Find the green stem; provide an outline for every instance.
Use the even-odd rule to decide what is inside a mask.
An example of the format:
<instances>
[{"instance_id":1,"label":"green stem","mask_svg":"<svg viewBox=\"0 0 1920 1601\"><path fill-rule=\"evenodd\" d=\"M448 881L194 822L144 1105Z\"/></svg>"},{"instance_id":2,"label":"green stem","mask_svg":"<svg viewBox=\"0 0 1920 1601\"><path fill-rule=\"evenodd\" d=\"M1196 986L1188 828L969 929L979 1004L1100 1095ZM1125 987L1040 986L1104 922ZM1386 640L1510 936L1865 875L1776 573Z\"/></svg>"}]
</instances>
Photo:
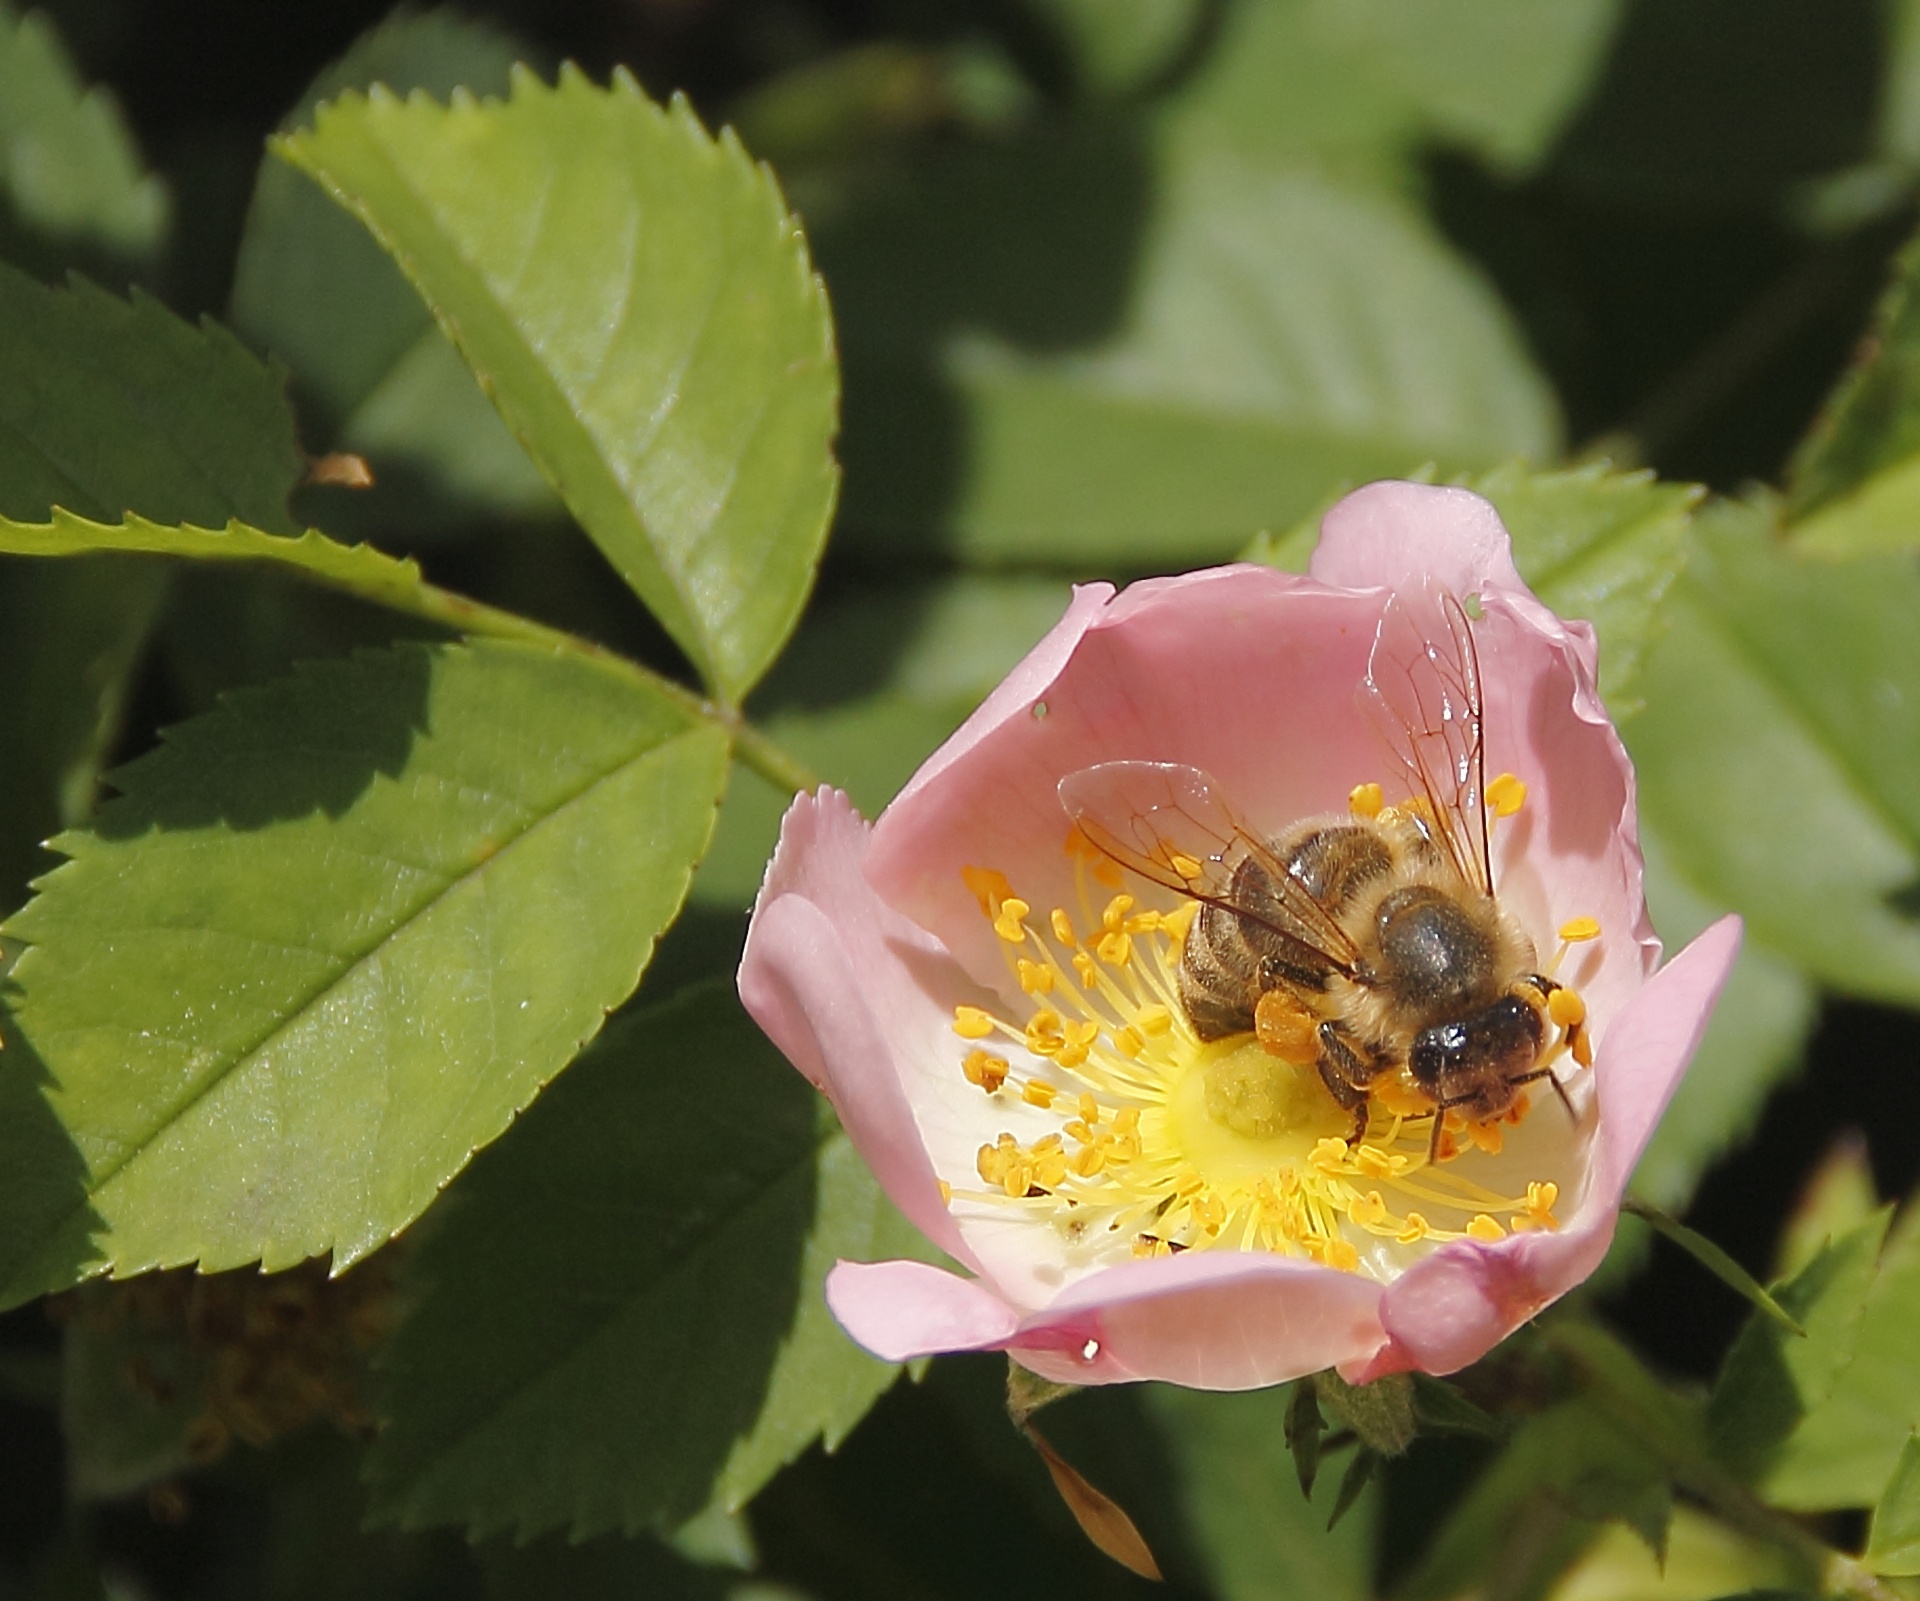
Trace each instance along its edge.
<instances>
[{"instance_id":1,"label":"green stem","mask_svg":"<svg viewBox=\"0 0 1920 1601\"><path fill-rule=\"evenodd\" d=\"M1808 1565L1827 1592L1855 1595L1869 1601L1903 1601L1898 1593L1854 1558L1827 1545L1795 1519L1764 1502L1713 1458L1699 1439L1684 1408L1626 1346L1594 1324L1562 1317L1540 1327L1546 1343L1566 1357L1593 1388L1605 1394L1611 1418L1669 1467L1676 1483L1695 1495L1729 1526L1778 1547Z\"/></svg>"},{"instance_id":2,"label":"green stem","mask_svg":"<svg viewBox=\"0 0 1920 1601\"><path fill-rule=\"evenodd\" d=\"M775 786L795 794L817 790L823 783L822 779L766 735L746 722L736 720L732 726L735 752L741 761Z\"/></svg>"}]
</instances>

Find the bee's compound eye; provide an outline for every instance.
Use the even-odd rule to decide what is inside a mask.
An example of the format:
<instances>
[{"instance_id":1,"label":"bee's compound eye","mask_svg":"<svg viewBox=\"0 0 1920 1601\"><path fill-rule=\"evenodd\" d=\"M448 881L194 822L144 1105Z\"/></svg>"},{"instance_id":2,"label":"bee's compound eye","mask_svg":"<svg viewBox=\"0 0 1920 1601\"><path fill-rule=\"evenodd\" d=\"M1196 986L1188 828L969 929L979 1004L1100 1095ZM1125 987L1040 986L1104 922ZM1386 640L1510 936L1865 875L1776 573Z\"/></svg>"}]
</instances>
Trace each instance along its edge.
<instances>
[{"instance_id":1,"label":"bee's compound eye","mask_svg":"<svg viewBox=\"0 0 1920 1601\"><path fill-rule=\"evenodd\" d=\"M1417 1035L1409 1053L1408 1066L1410 1073L1422 1087L1431 1091L1449 1070L1457 1067L1466 1060L1472 1043L1467 1022L1451 1022L1427 1029Z\"/></svg>"}]
</instances>

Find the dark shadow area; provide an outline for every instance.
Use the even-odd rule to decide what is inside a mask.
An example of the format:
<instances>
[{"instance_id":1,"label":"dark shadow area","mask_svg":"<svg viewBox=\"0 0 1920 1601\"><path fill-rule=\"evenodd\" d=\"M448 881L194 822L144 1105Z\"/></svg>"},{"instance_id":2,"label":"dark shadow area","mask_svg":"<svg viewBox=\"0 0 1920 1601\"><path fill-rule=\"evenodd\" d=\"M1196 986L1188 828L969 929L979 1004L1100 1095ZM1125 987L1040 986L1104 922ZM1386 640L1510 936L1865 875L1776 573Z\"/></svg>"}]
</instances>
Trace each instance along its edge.
<instances>
[{"instance_id":1,"label":"dark shadow area","mask_svg":"<svg viewBox=\"0 0 1920 1601\"><path fill-rule=\"evenodd\" d=\"M1838 1000L1827 1004L1801 1076L1776 1094L1753 1141L1716 1163L1704 1180L1685 1219L1764 1281L1769 1275L1780 1231L1809 1173L1837 1138L1852 1129L1863 1130L1880 1194L1903 1201L1920 1181L1920 1016L1901 1010ZM1659 1353L1663 1365L1686 1377L1710 1379L1748 1313L1747 1304L1674 1246L1657 1241L1648 1267L1608 1303L1609 1318L1638 1347Z\"/></svg>"},{"instance_id":2,"label":"dark shadow area","mask_svg":"<svg viewBox=\"0 0 1920 1601\"><path fill-rule=\"evenodd\" d=\"M57 1412L59 1337L42 1307L30 1306L0 1316L0 1595L28 1594L27 1577L44 1559L57 1539L64 1514L64 1453Z\"/></svg>"},{"instance_id":3,"label":"dark shadow area","mask_svg":"<svg viewBox=\"0 0 1920 1601\"><path fill-rule=\"evenodd\" d=\"M9 1020L0 1062L0 1215L7 1223L0 1235L0 1298L9 1304L72 1281L99 1256L91 1241L102 1220L90 1205L87 1164L45 1097L53 1079L40 1056Z\"/></svg>"},{"instance_id":4,"label":"dark shadow area","mask_svg":"<svg viewBox=\"0 0 1920 1601\"><path fill-rule=\"evenodd\" d=\"M940 363L948 341L961 330L996 336L1031 354L1047 354L1091 346L1114 331L1126 303L1151 194L1147 154L1139 126L1119 118L1088 117L1075 122L1043 122L1018 136L949 151L923 165L912 184L898 184L813 230L812 244L835 307L844 369L845 414L839 452L847 470L837 540L858 551L924 558L931 553L920 542L942 527L966 472L965 417Z\"/></svg>"},{"instance_id":5,"label":"dark shadow area","mask_svg":"<svg viewBox=\"0 0 1920 1601\"><path fill-rule=\"evenodd\" d=\"M1042 1412L1037 1423L1064 1456L1132 1515L1171 1581L1157 1587L1133 1576L1090 1546L1059 1499L1037 1455L1014 1430L1004 1413L1005 1357L987 1355L940 1358L921 1384L898 1383L831 1459L814 1447L754 1501L751 1514L765 1574L835 1601L972 1601L987 1594L1010 1601L1048 1601L1158 1596L1174 1601L1206 1594L1176 1533L1179 1509L1171 1468L1136 1396L1120 1386L1087 1393Z\"/></svg>"},{"instance_id":6,"label":"dark shadow area","mask_svg":"<svg viewBox=\"0 0 1920 1601\"><path fill-rule=\"evenodd\" d=\"M398 776L407 763L416 736L428 727L435 657L425 645L409 644L387 651L306 664L273 685L238 692L227 698L218 714L176 725L156 748L115 776L126 792L102 805L92 825L105 840L129 840L152 829L194 829L220 824L245 831L319 811L336 818L350 808L377 775Z\"/></svg>"}]
</instances>

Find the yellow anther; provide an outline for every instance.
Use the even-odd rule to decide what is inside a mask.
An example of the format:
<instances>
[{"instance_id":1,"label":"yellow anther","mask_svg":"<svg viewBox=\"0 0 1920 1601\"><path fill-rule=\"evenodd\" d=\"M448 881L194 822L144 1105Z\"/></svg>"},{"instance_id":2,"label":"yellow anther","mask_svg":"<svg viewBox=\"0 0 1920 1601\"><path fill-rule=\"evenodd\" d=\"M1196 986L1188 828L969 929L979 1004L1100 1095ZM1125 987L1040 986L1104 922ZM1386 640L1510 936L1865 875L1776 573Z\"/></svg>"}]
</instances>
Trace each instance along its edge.
<instances>
[{"instance_id":1,"label":"yellow anther","mask_svg":"<svg viewBox=\"0 0 1920 1601\"><path fill-rule=\"evenodd\" d=\"M1487 785L1484 793L1486 802L1497 817L1509 817L1521 811L1527 796L1527 785L1511 772L1503 772Z\"/></svg>"},{"instance_id":2,"label":"yellow anther","mask_svg":"<svg viewBox=\"0 0 1920 1601\"><path fill-rule=\"evenodd\" d=\"M1598 920L1590 916L1573 918L1559 927L1558 934L1560 939L1569 943L1579 943L1593 940L1599 936L1601 929Z\"/></svg>"},{"instance_id":3,"label":"yellow anther","mask_svg":"<svg viewBox=\"0 0 1920 1601\"><path fill-rule=\"evenodd\" d=\"M1145 1046L1145 1039L1136 1028L1129 1025L1116 1030L1112 1035L1112 1043L1115 1050L1128 1059L1137 1058Z\"/></svg>"},{"instance_id":4,"label":"yellow anther","mask_svg":"<svg viewBox=\"0 0 1920 1601\"><path fill-rule=\"evenodd\" d=\"M1097 967L1092 957L1083 951L1076 951L1072 958L1072 965L1084 988L1093 989L1097 982Z\"/></svg>"},{"instance_id":5,"label":"yellow anther","mask_svg":"<svg viewBox=\"0 0 1920 1601\"><path fill-rule=\"evenodd\" d=\"M1058 1092L1054 1085L1038 1080L1027 1080L1021 1089L1022 1098L1026 1103L1044 1110L1050 1108L1054 1101Z\"/></svg>"},{"instance_id":6,"label":"yellow anther","mask_svg":"<svg viewBox=\"0 0 1920 1601\"><path fill-rule=\"evenodd\" d=\"M1177 877L1190 881L1198 880L1202 873L1203 864L1200 860L1182 852L1173 851L1169 853L1168 863Z\"/></svg>"},{"instance_id":7,"label":"yellow anther","mask_svg":"<svg viewBox=\"0 0 1920 1601\"><path fill-rule=\"evenodd\" d=\"M1080 1120L1091 1126L1096 1125L1101 1121L1099 1108L1097 1102L1092 1094L1083 1092L1078 1098L1077 1109Z\"/></svg>"},{"instance_id":8,"label":"yellow anther","mask_svg":"<svg viewBox=\"0 0 1920 1601\"><path fill-rule=\"evenodd\" d=\"M1156 1038L1165 1034L1172 1027L1173 1017L1170 1009L1162 1005L1154 1004L1142 1008L1135 1014L1134 1025L1142 1034L1150 1038Z\"/></svg>"},{"instance_id":9,"label":"yellow anther","mask_svg":"<svg viewBox=\"0 0 1920 1601\"><path fill-rule=\"evenodd\" d=\"M1113 967L1124 967L1130 959L1132 952L1132 941L1130 936L1119 930L1110 930L1102 934L1095 946L1095 952L1100 960Z\"/></svg>"},{"instance_id":10,"label":"yellow anther","mask_svg":"<svg viewBox=\"0 0 1920 1601\"><path fill-rule=\"evenodd\" d=\"M1386 1152L1375 1146L1363 1144L1352 1152L1353 1163L1364 1176L1382 1178L1395 1176L1404 1171L1408 1164L1408 1158L1401 1154Z\"/></svg>"},{"instance_id":11,"label":"yellow anther","mask_svg":"<svg viewBox=\"0 0 1920 1601\"><path fill-rule=\"evenodd\" d=\"M1385 1200L1376 1189L1353 1201L1348 1210L1349 1215L1354 1223L1369 1229L1378 1228L1386 1221L1388 1214Z\"/></svg>"},{"instance_id":12,"label":"yellow anther","mask_svg":"<svg viewBox=\"0 0 1920 1601\"><path fill-rule=\"evenodd\" d=\"M1193 920L1198 915L1199 903L1190 901L1173 910L1163 913L1161 917L1161 928L1176 949L1181 945Z\"/></svg>"},{"instance_id":13,"label":"yellow anther","mask_svg":"<svg viewBox=\"0 0 1920 1601\"><path fill-rule=\"evenodd\" d=\"M1430 1225L1421 1213L1409 1211L1402 1226L1395 1237L1400 1244L1414 1243L1426 1237L1430 1231Z\"/></svg>"},{"instance_id":14,"label":"yellow anther","mask_svg":"<svg viewBox=\"0 0 1920 1601\"><path fill-rule=\"evenodd\" d=\"M964 882L980 904L983 914L991 918L996 915L1002 902L1012 894L1011 884L1005 875L995 870L964 866L961 871Z\"/></svg>"},{"instance_id":15,"label":"yellow anther","mask_svg":"<svg viewBox=\"0 0 1920 1601\"><path fill-rule=\"evenodd\" d=\"M1507 1232L1499 1222L1485 1213L1474 1215L1467 1225L1465 1232L1468 1237L1484 1243L1491 1243L1505 1238Z\"/></svg>"},{"instance_id":16,"label":"yellow anther","mask_svg":"<svg viewBox=\"0 0 1920 1601\"><path fill-rule=\"evenodd\" d=\"M1219 1194L1209 1193L1193 1202L1192 1210L1196 1219L1209 1235L1217 1235L1226 1222L1227 1208Z\"/></svg>"},{"instance_id":17,"label":"yellow anther","mask_svg":"<svg viewBox=\"0 0 1920 1601\"><path fill-rule=\"evenodd\" d=\"M1077 1175L1084 1178L1092 1177L1099 1173L1105 1164L1105 1154L1099 1145L1086 1145L1071 1157L1070 1166Z\"/></svg>"},{"instance_id":18,"label":"yellow anther","mask_svg":"<svg viewBox=\"0 0 1920 1601\"><path fill-rule=\"evenodd\" d=\"M1311 1164L1324 1171L1341 1171L1348 1165L1349 1149L1346 1141L1336 1137L1325 1137L1318 1141L1310 1157Z\"/></svg>"},{"instance_id":19,"label":"yellow anther","mask_svg":"<svg viewBox=\"0 0 1920 1601\"><path fill-rule=\"evenodd\" d=\"M1556 989L1548 998L1546 1011L1554 1024L1563 1029L1575 1027L1585 1022L1587 1011L1584 1001L1577 992L1565 987Z\"/></svg>"},{"instance_id":20,"label":"yellow anther","mask_svg":"<svg viewBox=\"0 0 1920 1601\"><path fill-rule=\"evenodd\" d=\"M1102 927L1108 931L1116 931L1121 929L1128 913L1135 904L1135 898L1127 893L1113 896L1102 913Z\"/></svg>"},{"instance_id":21,"label":"yellow anther","mask_svg":"<svg viewBox=\"0 0 1920 1601\"><path fill-rule=\"evenodd\" d=\"M1190 1170L1178 1175L1171 1186L1176 1197L1183 1199L1191 1198L1205 1188L1205 1180Z\"/></svg>"},{"instance_id":22,"label":"yellow anther","mask_svg":"<svg viewBox=\"0 0 1920 1601\"><path fill-rule=\"evenodd\" d=\"M1059 1012L1050 1008L1043 1008L1030 1019L1025 1030L1025 1043L1029 1051L1039 1056L1053 1056L1065 1043L1062 1018Z\"/></svg>"},{"instance_id":23,"label":"yellow anther","mask_svg":"<svg viewBox=\"0 0 1920 1601\"><path fill-rule=\"evenodd\" d=\"M995 1025L992 1017L981 1009L964 1005L955 1006L953 1027L956 1034L965 1039L975 1040L987 1037L993 1033Z\"/></svg>"},{"instance_id":24,"label":"yellow anther","mask_svg":"<svg viewBox=\"0 0 1920 1601\"><path fill-rule=\"evenodd\" d=\"M982 1144L978 1149L976 1163L977 1172L983 1181L990 1185L998 1185L1005 1170L1006 1154L995 1144Z\"/></svg>"},{"instance_id":25,"label":"yellow anther","mask_svg":"<svg viewBox=\"0 0 1920 1601\"><path fill-rule=\"evenodd\" d=\"M1064 1134L1082 1143L1092 1143L1095 1138L1093 1131L1085 1121L1075 1118L1065 1124L1063 1130Z\"/></svg>"},{"instance_id":26,"label":"yellow anther","mask_svg":"<svg viewBox=\"0 0 1920 1601\"><path fill-rule=\"evenodd\" d=\"M1137 935L1157 932L1161 925L1161 915L1158 911L1148 910L1134 913L1125 920L1123 931L1128 934Z\"/></svg>"},{"instance_id":27,"label":"yellow anther","mask_svg":"<svg viewBox=\"0 0 1920 1601\"><path fill-rule=\"evenodd\" d=\"M1577 1064L1584 1068L1593 1066L1593 1047L1591 1034L1584 1029L1574 1035L1572 1042L1572 1054Z\"/></svg>"},{"instance_id":28,"label":"yellow anther","mask_svg":"<svg viewBox=\"0 0 1920 1601\"><path fill-rule=\"evenodd\" d=\"M938 1189L943 1206L950 1206L952 1199L952 1190L950 1184L943 1179L938 1181Z\"/></svg>"},{"instance_id":29,"label":"yellow anther","mask_svg":"<svg viewBox=\"0 0 1920 1601\"><path fill-rule=\"evenodd\" d=\"M1024 1196L1032 1186L1032 1164L1024 1158L1018 1158L1008 1165L1000 1186L1009 1197L1016 1198Z\"/></svg>"},{"instance_id":30,"label":"yellow anther","mask_svg":"<svg viewBox=\"0 0 1920 1601\"><path fill-rule=\"evenodd\" d=\"M1136 1236L1132 1250L1136 1258L1149 1258L1167 1256L1172 1254L1170 1245L1166 1241L1150 1235Z\"/></svg>"},{"instance_id":31,"label":"yellow anther","mask_svg":"<svg viewBox=\"0 0 1920 1601\"><path fill-rule=\"evenodd\" d=\"M1032 908L1023 900L1011 896L1003 900L994 919L994 930L1001 939L1011 944L1024 944L1027 934L1023 921Z\"/></svg>"},{"instance_id":32,"label":"yellow anther","mask_svg":"<svg viewBox=\"0 0 1920 1601\"><path fill-rule=\"evenodd\" d=\"M1049 966L1024 958L1017 958L1016 971L1021 988L1026 993L1032 995L1046 995L1054 991L1056 972Z\"/></svg>"},{"instance_id":33,"label":"yellow anther","mask_svg":"<svg viewBox=\"0 0 1920 1601\"><path fill-rule=\"evenodd\" d=\"M967 1080L990 1094L997 1092L1007 1080L1008 1062L977 1048L967 1054L962 1064L963 1073Z\"/></svg>"},{"instance_id":34,"label":"yellow anther","mask_svg":"<svg viewBox=\"0 0 1920 1601\"><path fill-rule=\"evenodd\" d=\"M1359 1257L1357 1249L1349 1242L1342 1238L1334 1238L1327 1241L1324 1250L1324 1259L1327 1265L1346 1272L1357 1272L1359 1268Z\"/></svg>"},{"instance_id":35,"label":"yellow anther","mask_svg":"<svg viewBox=\"0 0 1920 1601\"><path fill-rule=\"evenodd\" d=\"M1050 1191L1059 1188L1066 1178L1070 1165L1064 1154L1058 1151L1036 1153L1033 1168L1033 1181L1042 1188Z\"/></svg>"},{"instance_id":36,"label":"yellow anther","mask_svg":"<svg viewBox=\"0 0 1920 1601\"><path fill-rule=\"evenodd\" d=\"M1066 948L1071 949L1078 943L1072 924L1065 911L1056 907L1050 914L1051 925L1056 940Z\"/></svg>"},{"instance_id":37,"label":"yellow anther","mask_svg":"<svg viewBox=\"0 0 1920 1601\"><path fill-rule=\"evenodd\" d=\"M1116 1133L1123 1136L1135 1135L1138 1131L1141 1113L1139 1107L1129 1107L1118 1110L1111 1122Z\"/></svg>"},{"instance_id":38,"label":"yellow anther","mask_svg":"<svg viewBox=\"0 0 1920 1601\"><path fill-rule=\"evenodd\" d=\"M1552 1214L1552 1209L1558 1198L1558 1186L1549 1180L1528 1183L1524 1211L1525 1219L1534 1226L1551 1230L1558 1229L1559 1224Z\"/></svg>"},{"instance_id":39,"label":"yellow anther","mask_svg":"<svg viewBox=\"0 0 1920 1601\"><path fill-rule=\"evenodd\" d=\"M1042 1155L1050 1151L1057 1151L1063 1149L1063 1140L1060 1134L1054 1133L1043 1136L1032 1143L1031 1152L1036 1156Z\"/></svg>"},{"instance_id":40,"label":"yellow anther","mask_svg":"<svg viewBox=\"0 0 1920 1601\"><path fill-rule=\"evenodd\" d=\"M1499 1121L1469 1123L1466 1132L1473 1145L1489 1155L1498 1155L1502 1149L1504 1140L1504 1127Z\"/></svg>"},{"instance_id":41,"label":"yellow anther","mask_svg":"<svg viewBox=\"0 0 1920 1601\"><path fill-rule=\"evenodd\" d=\"M1070 1069L1080 1066L1088 1059L1092 1045L1098 1040L1099 1024L1091 1020L1064 1024L1063 1041L1054 1058L1061 1067Z\"/></svg>"},{"instance_id":42,"label":"yellow anther","mask_svg":"<svg viewBox=\"0 0 1920 1601\"><path fill-rule=\"evenodd\" d=\"M1349 809L1353 814L1368 818L1377 818L1385 805L1384 791L1379 783L1367 782L1354 786L1348 797Z\"/></svg>"}]
</instances>

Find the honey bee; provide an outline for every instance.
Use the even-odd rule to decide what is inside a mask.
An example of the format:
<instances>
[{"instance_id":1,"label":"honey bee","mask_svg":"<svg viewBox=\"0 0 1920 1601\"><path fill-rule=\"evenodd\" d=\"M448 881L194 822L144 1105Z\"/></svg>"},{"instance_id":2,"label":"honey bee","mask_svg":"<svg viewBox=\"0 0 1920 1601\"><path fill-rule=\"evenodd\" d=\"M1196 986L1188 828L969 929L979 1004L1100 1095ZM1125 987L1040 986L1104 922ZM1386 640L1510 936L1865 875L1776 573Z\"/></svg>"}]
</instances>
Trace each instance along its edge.
<instances>
[{"instance_id":1,"label":"honey bee","mask_svg":"<svg viewBox=\"0 0 1920 1601\"><path fill-rule=\"evenodd\" d=\"M1573 1112L1551 1063L1566 1048L1586 1060L1579 1006L1549 1003L1559 985L1540 970L1536 947L1495 894L1485 776L1482 694L1471 622L1457 597L1433 587L1389 599L1359 694L1408 781L1408 797L1398 804L1309 817L1268 838L1248 826L1208 773L1187 765L1122 760L1080 770L1060 781L1059 798L1082 832L1100 851L1135 873L1200 903L1179 958L1179 991L1192 1027L1203 1042L1251 1032L1276 1058L1316 1071L1335 1102L1352 1116L1354 1142L1366 1134L1373 1099L1391 1076L1429 1106L1436 1152L1446 1111L1483 1123L1507 1113L1525 1085L1546 1079Z\"/></svg>"}]
</instances>

